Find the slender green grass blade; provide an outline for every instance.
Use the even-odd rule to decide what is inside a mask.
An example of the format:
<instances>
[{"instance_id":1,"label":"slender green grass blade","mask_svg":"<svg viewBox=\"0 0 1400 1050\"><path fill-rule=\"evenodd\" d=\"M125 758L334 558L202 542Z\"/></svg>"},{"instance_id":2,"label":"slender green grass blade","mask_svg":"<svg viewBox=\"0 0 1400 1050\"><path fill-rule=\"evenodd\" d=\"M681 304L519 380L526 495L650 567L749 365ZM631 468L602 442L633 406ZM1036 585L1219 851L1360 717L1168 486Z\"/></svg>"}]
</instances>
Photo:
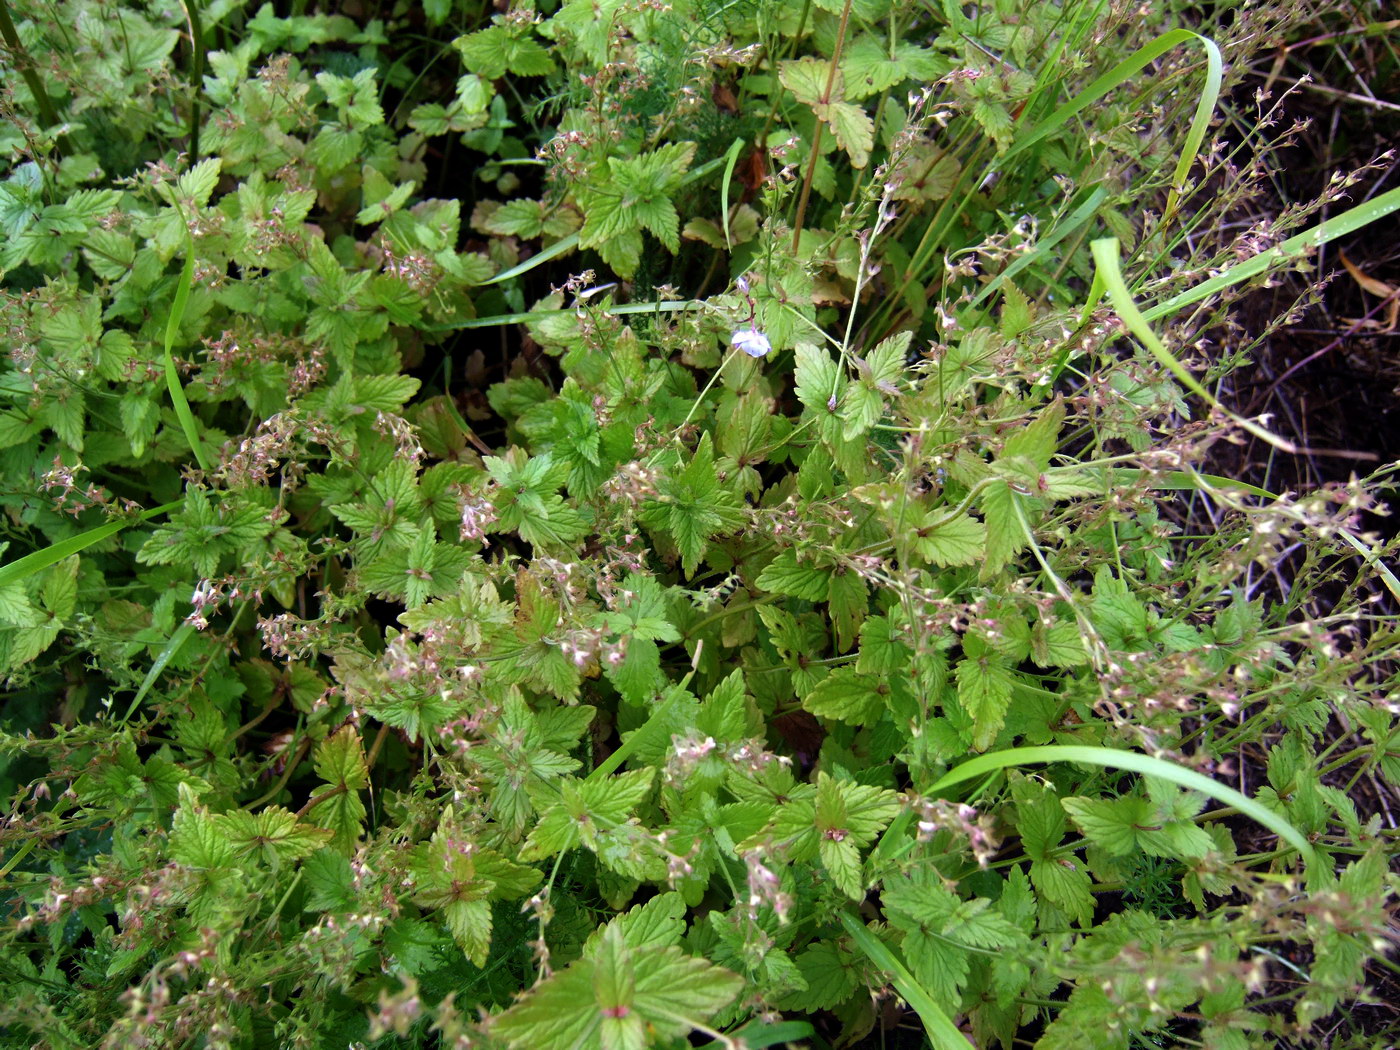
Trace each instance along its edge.
<instances>
[{"instance_id":1,"label":"slender green grass blade","mask_svg":"<svg viewBox=\"0 0 1400 1050\"><path fill-rule=\"evenodd\" d=\"M721 212L726 246L731 252L733 247L730 227L729 206L729 189L735 167L743 144L743 140L736 138L729 149L724 170L721 181Z\"/></svg>"},{"instance_id":2,"label":"slender green grass blade","mask_svg":"<svg viewBox=\"0 0 1400 1050\"><path fill-rule=\"evenodd\" d=\"M1310 248L1324 244L1363 228L1400 210L1400 188L1395 188L1326 221L1218 274L1190 289L1142 311L1145 320L1152 321L1174 314L1184 307L1203 300L1232 286L1303 257Z\"/></svg>"},{"instance_id":3,"label":"slender green grass blade","mask_svg":"<svg viewBox=\"0 0 1400 1050\"><path fill-rule=\"evenodd\" d=\"M1134 752L1103 747L1072 745L1048 745L1006 749L974 757L951 770L923 792L930 797L942 797L949 788L1000 770L1028 765L1063 761L1128 771L1157 777L1212 797L1272 831L1299 851L1309 872L1320 874L1315 853L1305 837L1286 820L1247 796L1217 781L1175 763ZM906 833L914 818L913 810L905 809L890 823L872 852L872 859L888 861L898 856L907 843Z\"/></svg>"},{"instance_id":4,"label":"slender green grass blade","mask_svg":"<svg viewBox=\"0 0 1400 1050\"><path fill-rule=\"evenodd\" d=\"M1032 251L1017 258L986 285L973 299L969 307L975 307L997 291L1003 283L1011 279L1026 268L1044 260L1059 243L1082 227L1091 219L1107 196L1107 189L1097 186L1080 205L1045 237L1038 241Z\"/></svg>"},{"instance_id":5,"label":"slender green grass blade","mask_svg":"<svg viewBox=\"0 0 1400 1050\"><path fill-rule=\"evenodd\" d=\"M1235 490L1265 499L1278 500L1277 495L1257 486L1241 481L1216 475L1179 471L1173 471L1154 481L1153 487L1160 490L1181 491ZM1130 486L1143 478L1147 472L1134 468L1113 468L1109 473L1114 485Z\"/></svg>"},{"instance_id":6,"label":"slender green grass blade","mask_svg":"<svg viewBox=\"0 0 1400 1050\"><path fill-rule=\"evenodd\" d=\"M739 1045L749 1050L759 1050L779 1044L796 1042L810 1038L815 1030L811 1024L799 1021L784 1021L776 1023L767 1023L755 1021L730 1034L729 1038L737 1041ZM725 1044L716 1041L704 1045L700 1050L724 1050Z\"/></svg>"},{"instance_id":7,"label":"slender green grass blade","mask_svg":"<svg viewBox=\"0 0 1400 1050\"><path fill-rule=\"evenodd\" d=\"M1091 249L1096 265L1096 285L1099 275L1117 314L1128 329L1149 352L1189 390L1251 434L1270 445L1291 454L1297 454L1296 446L1259 425L1238 415L1224 406L1167 350L1137 307L1122 277L1119 261L1119 245L1116 237L1092 241Z\"/></svg>"},{"instance_id":8,"label":"slender green grass blade","mask_svg":"<svg viewBox=\"0 0 1400 1050\"><path fill-rule=\"evenodd\" d=\"M58 542L0 567L0 587L24 579L28 576L119 532L138 521L144 521L172 511L182 506L184 501L178 500L141 512L134 520L111 522Z\"/></svg>"},{"instance_id":9,"label":"slender green grass blade","mask_svg":"<svg viewBox=\"0 0 1400 1050\"><path fill-rule=\"evenodd\" d=\"M733 142L725 154L708 161L692 169L684 175L681 181L681 186L688 186L702 179L712 172L724 166L730 153L735 147ZM735 140L742 148L742 139Z\"/></svg>"},{"instance_id":10,"label":"slender green grass blade","mask_svg":"<svg viewBox=\"0 0 1400 1050\"><path fill-rule=\"evenodd\" d=\"M524 261L483 282L481 286L488 286L504 282L527 273L542 264L575 249L579 241L579 235L575 233L563 238ZM475 327L469 323L460 323L451 327Z\"/></svg>"},{"instance_id":11,"label":"slender green grass blade","mask_svg":"<svg viewBox=\"0 0 1400 1050\"><path fill-rule=\"evenodd\" d=\"M565 309L540 310L468 319L426 329L432 331L485 328L532 322L551 316L573 315L577 309ZM688 312L703 309L706 304L699 300L676 300L651 303L631 303L607 307L601 312L616 316L652 313Z\"/></svg>"},{"instance_id":12,"label":"slender green grass blade","mask_svg":"<svg viewBox=\"0 0 1400 1050\"><path fill-rule=\"evenodd\" d=\"M1173 314L1184 308L1268 271L1301 258L1313 247L1328 243L1372 224L1400 210L1400 187L1388 191L1281 243L1157 305L1138 311L1119 275L1117 296L1112 288L1108 289L1120 316L1138 338L1180 378L1186 372L1165 349L1147 327L1150 322ZM1342 539L1375 569L1392 595L1400 600L1400 577L1369 547L1349 531L1341 530ZM1100 286L1109 273L1118 273L1118 254L1116 240L1094 242L1095 259L1098 264L1086 311L1090 310L1102 292ZM1297 449L1267 431L1230 413L1231 417L1252 433L1276 447L1292 452ZM1191 377L1186 385L1216 407L1218 403ZM1137 328L1120 306L1120 300L1125 300L1130 313L1136 315ZM1257 490L1255 494L1278 498L1262 490ZM1105 246L1100 260L1100 243ZM1143 339L1145 331L1151 340ZM1229 482L1237 488L1241 483Z\"/></svg>"},{"instance_id":13,"label":"slender green grass blade","mask_svg":"<svg viewBox=\"0 0 1400 1050\"><path fill-rule=\"evenodd\" d=\"M843 911L840 915L841 922L861 952L881 971L887 976L901 997L918 1013L930 1042L935 1050L969 1050L969 1041L958 1029L949 1017L891 950L855 916Z\"/></svg>"},{"instance_id":14,"label":"slender green grass blade","mask_svg":"<svg viewBox=\"0 0 1400 1050\"><path fill-rule=\"evenodd\" d=\"M1175 214L1180 201L1180 194L1186 182L1190 169L1196 160L1220 94L1223 75L1223 64L1219 48L1213 41L1197 34L1196 39L1206 52L1207 60L1206 80L1178 159L1164 214L1164 221Z\"/></svg>"},{"instance_id":15,"label":"slender green grass blade","mask_svg":"<svg viewBox=\"0 0 1400 1050\"><path fill-rule=\"evenodd\" d=\"M1000 159L1000 164L1059 130L1067 121L1115 89L1129 82L1150 63L1178 45L1194 41L1205 51L1207 63L1206 77L1174 171L1165 212L1166 216L1174 215L1180 202L1180 195L1209 128L1211 118L1219 99L1223 78L1223 62L1219 47L1210 39L1186 29L1173 29L1135 52L1033 127L1028 127Z\"/></svg>"},{"instance_id":16,"label":"slender green grass blade","mask_svg":"<svg viewBox=\"0 0 1400 1050\"><path fill-rule=\"evenodd\" d=\"M195 632L194 626L186 621L178 627L150 667L130 705L118 724L125 724L145 697L170 661L179 653Z\"/></svg>"},{"instance_id":17,"label":"slender green grass blade","mask_svg":"<svg viewBox=\"0 0 1400 1050\"><path fill-rule=\"evenodd\" d=\"M1079 319L1079 326L1087 325L1091 319L1094 308L1102 298L1106 290L1102 273L1096 269L1091 280L1091 286ZM1047 382L1037 387L1036 392L1041 396L1058 382L1074 353L1073 345L1067 345L1057 354Z\"/></svg>"},{"instance_id":18,"label":"slender green grass blade","mask_svg":"<svg viewBox=\"0 0 1400 1050\"><path fill-rule=\"evenodd\" d=\"M575 233L564 238L528 259L482 283L482 287L497 284L522 275L551 260L576 248L579 242L579 235ZM681 181L682 186L688 185L704 177L726 162L730 156L737 157L737 147L742 147L742 140L737 138L726 154L705 163L687 173ZM455 328L484 327L470 323L459 323L448 327ZM727 194L727 178L726 188L723 192Z\"/></svg>"},{"instance_id":19,"label":"slender green grass blade","mask_svg":"<svg viewBox=\"0 0 1400 1050\"><path fill-rule=\"evenodd\" d=\"M601 763L586 776L588 782L597 782L605 778L622 765L624 761L644 743L654 739L665 730L665 717L684 695L691 675L688 674L680 684L669 690L670 695L654 709L644 724L631 734Z\"/></svg>"},{"instance_id":20,"label":"slender green grass blade","mask_svg":"<svg viewBox=\"0 0 1400 1050\"><path fill-rule=\"evenodd\" d=\"M1176 46L1194 40L1210 43L1205 38L1189 30L1179 28L1168 31L1139 49L1094 81L1082 91L1016 139L999 160L998 166L1004 166L1006 161L1053 134L1073 117L1118 87L1130 81L1145 67Z\"/></svg>"},{"instance_id":21,"label":"slender green grass blade","mask_svg":"<svg viewBox=\"0 0 1400 1050\"><path fill-rule=\"evenodd\" d=\"M444 356L444 394L443 403L450 417L464 435L469 435L474 433L473 429L457 408L453 397L450 392L453 388L452 381L451 358L449 354Z\"/></svg>"},{"instance_id":22,"label":"slender green grass blade","mask_svg":"<svg viewBox=\"0 0 1400 1050\"><path fill-rule=\"evenodd\" d=\"M5 879L9 874L31 851L40 840L36 835L23 841L3 867L0 867L0 880Z\"/></svg>"},{"instance_id":23,"label":"slender green grass blade","mask_svg":"<svg viewBox=\"0 0 1400 1050\"><path fill-rule=\"evenodd\" d=\"M1102 298L1106 291L1106 287L1103 275L1097 268L1092 276L1090 290L1086 299L1085 306L1080 317L1080 325L1089 324L1094 309Z\"/></svg>"},{"instance_id":24,"label":"slender green grass blade","mask_svg":"<svg viewBox=\"0 0 1400 1050\"><path fill-rule=\"evenodd\" d=\"M1359 538L1347 530L1339 530L1340 534L1344 541L1361 555L1363 559L1375 569L1381 577L1387 589L1396 599L1400 601L1400 580L1379 556Z\"/></svg>"},{"instance_id":25,"label":"slender green grass blade","mask_svg":"<svg viewBox=\"0 0 1400 1050\"><path fill-rule=\"evenodd\" d=\"M176 415L199 467L207 474L211 472L211 464L173 361L172 349L186 310L193 280L195 253L193 241L186 226L185 239L185 258L170 313L167 318L163 345L164 368L167 386ZM180 219L184 222L183 211Z\"/></svg>"},{"instance_id":26,"label":"slender green grass blade","mask_svg":"<svg viewBox=\"0 0 1400 1050\"><path fill-rule=\"evenodd\" d=\"M1316 856L1306 838L1288 821L1242 793L1202 774L1171 762L1134 752L1094 746L1048 745L1006 749L977 756L955 767L933 784L926 793L937 798L949 788L980 776L990 771L1035 764L1064 761L1129 771L1162 778L1189 790L1197 791L1233 808L1273 832L1300 852L1309 868L1316 866Z\"/></svg>"},{"instance_id":27,"label":"slender green grass blade","mask_svg":"<svg viewBox=\"0 0 1400 1050\"><path fill-rule=\"evenodd\" d=\"M1034 117L1039 111L1039 99L1048 91L1053 92L1061 82L1062 58L1064 54L1078 52L1083 46L1084 38L1091 33L1102 17L1108 0L1099 0L1091 7L1086 4L1079 6L1065 31L1054 35L1055 41L1052 50L1045 54L1037 75L1036 85L1025 101L1017 123L1024 122L1028 127L1035 123Z\"/></svg>"}]
</instances>

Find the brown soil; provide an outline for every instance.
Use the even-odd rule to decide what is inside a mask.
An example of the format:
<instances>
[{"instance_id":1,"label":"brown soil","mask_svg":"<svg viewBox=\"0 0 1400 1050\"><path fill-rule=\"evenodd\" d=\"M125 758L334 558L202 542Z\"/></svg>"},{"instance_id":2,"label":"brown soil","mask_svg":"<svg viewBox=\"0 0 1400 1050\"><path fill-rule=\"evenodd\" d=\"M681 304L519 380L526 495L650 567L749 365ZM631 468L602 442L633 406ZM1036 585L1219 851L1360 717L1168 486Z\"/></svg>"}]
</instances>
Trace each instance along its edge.
<instances>
[{"instance_id":1,"label":"brown soil","mask_svg":"<svg viewBox=\"0 0 1400 1050\"><path fill-rule=\"evenodd\" d=\"M1257 441L1243 446L1216 445L1211 470L1279 492L1296 492L1380 471L1400 459L1400 323L1393 323L1400 298L1400 212L1389 217L1318 251L1314 272L1287 275L1276 287L1255 292L1234 314L1247 344L1260 337L1274 319L1292 309L1322 278L1326 282L1293 324L1266 335L1254 350L1252 363L1231 376L1233 406L1249 417L1269 413L1271 430L1313 451L1290 458ZM1276 72L1275 92L1308 75L1315 85L1291 92L1279 124L1306 117L1310 124L1295 146L1282 153L1274 182L1277 208L1318 198L1332 173L1374 165L1347 200L1332 208L1332 214L1400 186L1400 104L1400 24L1386 35L1347 34L1346 20L1320 22L1283 54L1280 66L1258 67L1243 88L1251 94ZM1314 1045L1333 1049L1400 1046L1400 977L1386 965L1374 962L1368 967L1369 995L1316 1026ZM1380 815L1383 827L1395 830L1400 812L1400 788L1378 776L1363 776L1351 790L1359 812ZM1386 485L1395 516L1367 518L1362 527L1391 539L1400 533L1400 474L1389 474ZM1345 787L1355 769L1347 766L1328 781ZM1357 22L1378 16L1376 7L1358 7ZM1327 607L1328 595L1319 592L1311 601L1321 610ZM1394 615L1397 604L1382 592L1383 607ZM1341 736L1351 730L1335 723L1332 730Z\"/></svg>"}]
</instances>

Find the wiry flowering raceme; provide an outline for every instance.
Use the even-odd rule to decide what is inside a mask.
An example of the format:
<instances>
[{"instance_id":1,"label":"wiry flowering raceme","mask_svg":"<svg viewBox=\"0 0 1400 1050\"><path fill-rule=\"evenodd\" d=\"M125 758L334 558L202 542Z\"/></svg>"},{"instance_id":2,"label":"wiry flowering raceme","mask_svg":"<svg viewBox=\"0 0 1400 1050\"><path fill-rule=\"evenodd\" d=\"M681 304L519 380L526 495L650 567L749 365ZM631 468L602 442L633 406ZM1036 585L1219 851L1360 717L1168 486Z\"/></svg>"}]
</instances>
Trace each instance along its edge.
<instances>
[{"instance_id":1,"label":"wiry flowering raceme","mask_svg":"<svg viewBox=\"0 0 1400 1050\"><path fill-rule=\"evenodd\" d=\"M261 605L265 594L274 589L296 571L287 559L276 551L268 559L261 561L249 561L239 573L213 578L206 577L199 580L189 599L192 609L185 621L201 631L208 626L208 618L228 602L248 602L254 607Z\"/></svg>"},{"instance_id":2,"label":"wiry flowering raceme","mask_svg":"<svg viewBox=\"0 0 1400 1050\"><path fill-rule=\"evenodd\" d=\"M208 625L208 619L206 609L211 606L217 608L222 601L223 597L222 591L209 579L201 579L194 589L190 599L193 610L185 621L199 630L204 630Z\"/></svg>"},{"instance_id":3,"label":"wiry flowering raceme","mask_svg":"<svg viewBox=\"0 0 1400 1050\"><path fill-rule=\"evenodd\" d=\"M611 640L609 631L604 628L578 627L563 634L557 641L559 651L579 669L589 668L602 661L614 668L620 666L626 655L626 639Z\"/></svg>"},{"instance_id":4,"label":"wiry flowering raceme","mask_svg":"<svg viewBox=\"0 0 1400 1050\"><path fill-rule=\"evenodd\" d=\"M395 442L397 458L408 461L416 466L426 453L417 438L416 429L409 421L395 414L378 411L372 427L376 432L389 438Z\"/></svg>"},{"instance_id":5,"label":"wiry flowering raceme","mask_svg":"<svg viewBox=\"0 0 1400 1050\"><path fill-rule=\"evenodd\" d=\"M461 486L459 495L460 517L460 537L462 541L475 541L487 546L489 542L486 537L488 531L497 519L495 508L490 499L474 492L466 486Z\"/></svg>"},{"instance_id":6,"label":"wiry flowering raceme","mask_svg":"<svg viewBox=\"0 0 1400 1050\"><path fill-rule=\"evenodd\" d=\"M95 506L107 506L110 502L108 495L98 486L91 484L84 486L78 481L78 474L88 470L80 463L70 466L63 464L61 455L55 455L52 467L41 476L41 482L55 500L58 508L76 517L82 512Z\"/></svg>"},{"instance_id":7,"label":"wiry flowering raceme","mask_svg":"<svg viewBox=\"0 0 1400 1050\"><path fill-rule=\"evenodd\" d=\"M423 678L431 681L438 676L441 669L432 646L416 646L408 634L399 634L389 640L385 649L383 662L389 680L393 682L404 682Z\"/></svg>"},{"instance_id":8,"label":"wiry flowering raceme","mask_svg":"<svg viewBox=\"0 0 1400 1050\"><path fill-rule=\"evenodd\" d=\"M704 845L698 838L693 840L685 854L680 854L670 850L669 841L674 835L674 829L667 829L657 834L656 841L665 859L667 868L667 883L674 888L679 883L695 875L695 861L702 851Z\"/></svg>"},{"instance_id":9,"label":"wiry flowering raceme","mask_svg":"<svg viewBox=\"0 0 1400 1050\"><path fill-rule=\"evenodd\" d=\"M604 483L601 493L611 503L624 503L628 509L634 510L647 500L654 498L657 492L656 484L658 479L657 472L640 461L633 461L621 465L615 474ZM637 443L644 444L644 438Z\"/></svg>"},{"instance_id":10,"label":"wiry flowering raceme","mask_svg":"<svg viewBox=\"0 0 1400 1050\"><path fill-rule=\"evenodd\" d=\"M760 846L741 855L746 867L748 892L746 905L749 916L756 919L759 909L765 905L772 908L780 923L786 923L793 903L792 896L781 889L781 878L765 863L767 858L764 850Z\"/></svg>"},{"instance_id":11,"label":"wiry flowering raceme","mask_svg":"<svg viewBox=\"0 0 1400 1050\"><path fill-rule=\"evenodd\" d=\"M790 766L793 760L787 755L777 755L764 749L762 740L757 739L737 742L725 752L724 758L742 771L751 775L756 775L762 772L775 762L782 766Z\"/></svg>"},{"instance_id":12,"label":"wiry flowering raceme","mask_svg":"<svg viewBox=\"0 0 1400 1050\"><path fill-rule=\"evenodd\" d=\"M289 613L282 613L271 617L258 618L257 626L264 645L273 655L287 659L300 659L309 655L329 639L330 624L323 621L301 619Z\"/></svg>"},{"instance_id":13,"label":"wiry flowering raceme","mask_svg":"<svg viewBox=\"0 0 1400 1050\"><path fill-rule=\"evenodd\" d=\"M376 1010L371 1014L368 1038L372 1040L381 1038L392 1033L399 1036L407 1036L411 1028L423 1014L423 1005L417 993L417 984L411 975L405 975L403 988L396 992L381 989Z\"/></svg>"},{"instance_id":14,"label":"wiry flowering raceme","mask_svg":"<svg viewBox=\"0 0 1400 1050\"><path fill-rule=\"evenodd\" d=\"M221 451L220 461L215 470L216 477L231 489L267 484L280 470L282 490L290 491L297 486L306 466L300 454L293 452L311 442L327 444L335 440L333 432L322 420L305 416L294 408L271 416L259 424L253 434L239 442L236 447L229 441Z\"/></svg>"},{"instance_id":15,"label":"wiry flowering raceme","mask_svg":"<svg viewBox=\"0 0 1400 1050\"><path fill-rule=\"evenodd\" d=\"M700 740L698 734L682 735L678 734L672 737L672 753L668 758L664 773L666 780L670 783L682 784L719 746L711 735Z\"/></svg>"},{"instance_id":16,"label":"wiry flowering raceme","mask_svg":"<svg viewBox=\"0 0 1400 1050\"><path fill-rule=\"evenodd\" d=\"M939 799L934 800L920 799L915 804L918 817L917 832L919 840L927 842L939 831L946 831L966 839L970 850L981 867L986 867L1000 843L992 831L992 817L979 814L975 807Z\"/></svg>"}]
</instances>

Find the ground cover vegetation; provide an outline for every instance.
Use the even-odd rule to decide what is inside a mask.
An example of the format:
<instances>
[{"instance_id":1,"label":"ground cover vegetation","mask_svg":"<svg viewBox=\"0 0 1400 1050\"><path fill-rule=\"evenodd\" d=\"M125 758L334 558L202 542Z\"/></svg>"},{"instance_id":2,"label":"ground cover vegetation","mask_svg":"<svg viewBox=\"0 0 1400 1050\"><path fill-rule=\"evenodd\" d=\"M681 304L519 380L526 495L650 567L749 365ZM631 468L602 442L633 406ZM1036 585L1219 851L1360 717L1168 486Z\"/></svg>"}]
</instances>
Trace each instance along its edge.
<instances>
[{"instance_id":1,"label":"ground cover vegetation","mask_svg":"<svg viewBox=\"0 0 1400 1050\"><path fill-rule=\"evenodd\" d=\"M697 1046L1255 1047L1376 1045L1367 984L1393 970L1394 822L1355 785L1400 781L1393 548L1374 529L1392 476L1341 449L1302 450L1218 396L1313 286L1246 337L1227 320L1237 298L1400 208L1400 191L1376 187L1390 157L1335 174L1311 201L1261 213L1279 155L1300 133L1247 74L1310 25L1377 40L1386 26L1345 5L701 0L279 4L0 0L0 299L6 354L0 366L0 665L7 691L0 731L0 1043L41 1048L439 1046L578 1050ZM1301 453L1345 464L1341 482L1275 492L1208 468L1246 441L1282 461Z\"/></svg>"}]
</instances>

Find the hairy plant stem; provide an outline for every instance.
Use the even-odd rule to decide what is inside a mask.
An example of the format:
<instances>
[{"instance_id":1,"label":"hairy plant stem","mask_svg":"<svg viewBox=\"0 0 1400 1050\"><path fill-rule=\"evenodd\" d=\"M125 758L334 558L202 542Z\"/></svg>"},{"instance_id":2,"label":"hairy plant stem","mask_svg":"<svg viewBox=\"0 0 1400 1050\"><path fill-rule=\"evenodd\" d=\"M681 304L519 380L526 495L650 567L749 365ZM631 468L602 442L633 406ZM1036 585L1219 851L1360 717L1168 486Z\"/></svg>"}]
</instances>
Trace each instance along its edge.
<instances>
[{"instance_id":1,"label":"hairy plant stem","mask_svg":"<svg viewBox=\"0 0 1400 1050\"><path fill-rule=\"evenodd\" d=\"M199 159L199 137L201 108L200 101L204 68L205 53L202 24L199 8L199 0L184 0L183 5L187 18L191 44L191 53L189 74L191 91L189 122L189 159L192 164Z\"/></svg>"},{"instance_id":2,"label":"hairy plant stem","mask_svg":"<svg viewBox=\"0 0 1400 1050\"><path fill-rule=\"evenodd\" d=\"M824 127L819 118L815 123L810 155L795 215L791 249L794 254L798 252L805 212L815 174L815 168L819 155L819 150ZM826 83L821 100L822 104L829 104L837 73L843 48L852 4L852 0L845 0L843 7Z\"/></svg>"},{"instance_id":3,"label":"hairy plant stem","mask_svg":"<svg viewBox=\"0 0 1400 1050\"><path fill-rule=\"evenodd\" d=\"M40 111L41 116L49 127L56 126L59 122L51 101L34 68L34 62L19 38L17 30L11 16L7 0L0 0L0 36L14 55L16 64Z\"/></svg>"},{"instance_id":4,"label":"hairy plant stem","mask_svg":"<svg viewBox=\"0 0 1400 1050\"><path fill-rule=\"evenodd\" d=\"M269 791L243 808L254 810L276 798L290 780L293 774L305 757L311 746L311 740L303 739L292 756L288 761L282 773Z\"/></svg>"}]
</instances>

